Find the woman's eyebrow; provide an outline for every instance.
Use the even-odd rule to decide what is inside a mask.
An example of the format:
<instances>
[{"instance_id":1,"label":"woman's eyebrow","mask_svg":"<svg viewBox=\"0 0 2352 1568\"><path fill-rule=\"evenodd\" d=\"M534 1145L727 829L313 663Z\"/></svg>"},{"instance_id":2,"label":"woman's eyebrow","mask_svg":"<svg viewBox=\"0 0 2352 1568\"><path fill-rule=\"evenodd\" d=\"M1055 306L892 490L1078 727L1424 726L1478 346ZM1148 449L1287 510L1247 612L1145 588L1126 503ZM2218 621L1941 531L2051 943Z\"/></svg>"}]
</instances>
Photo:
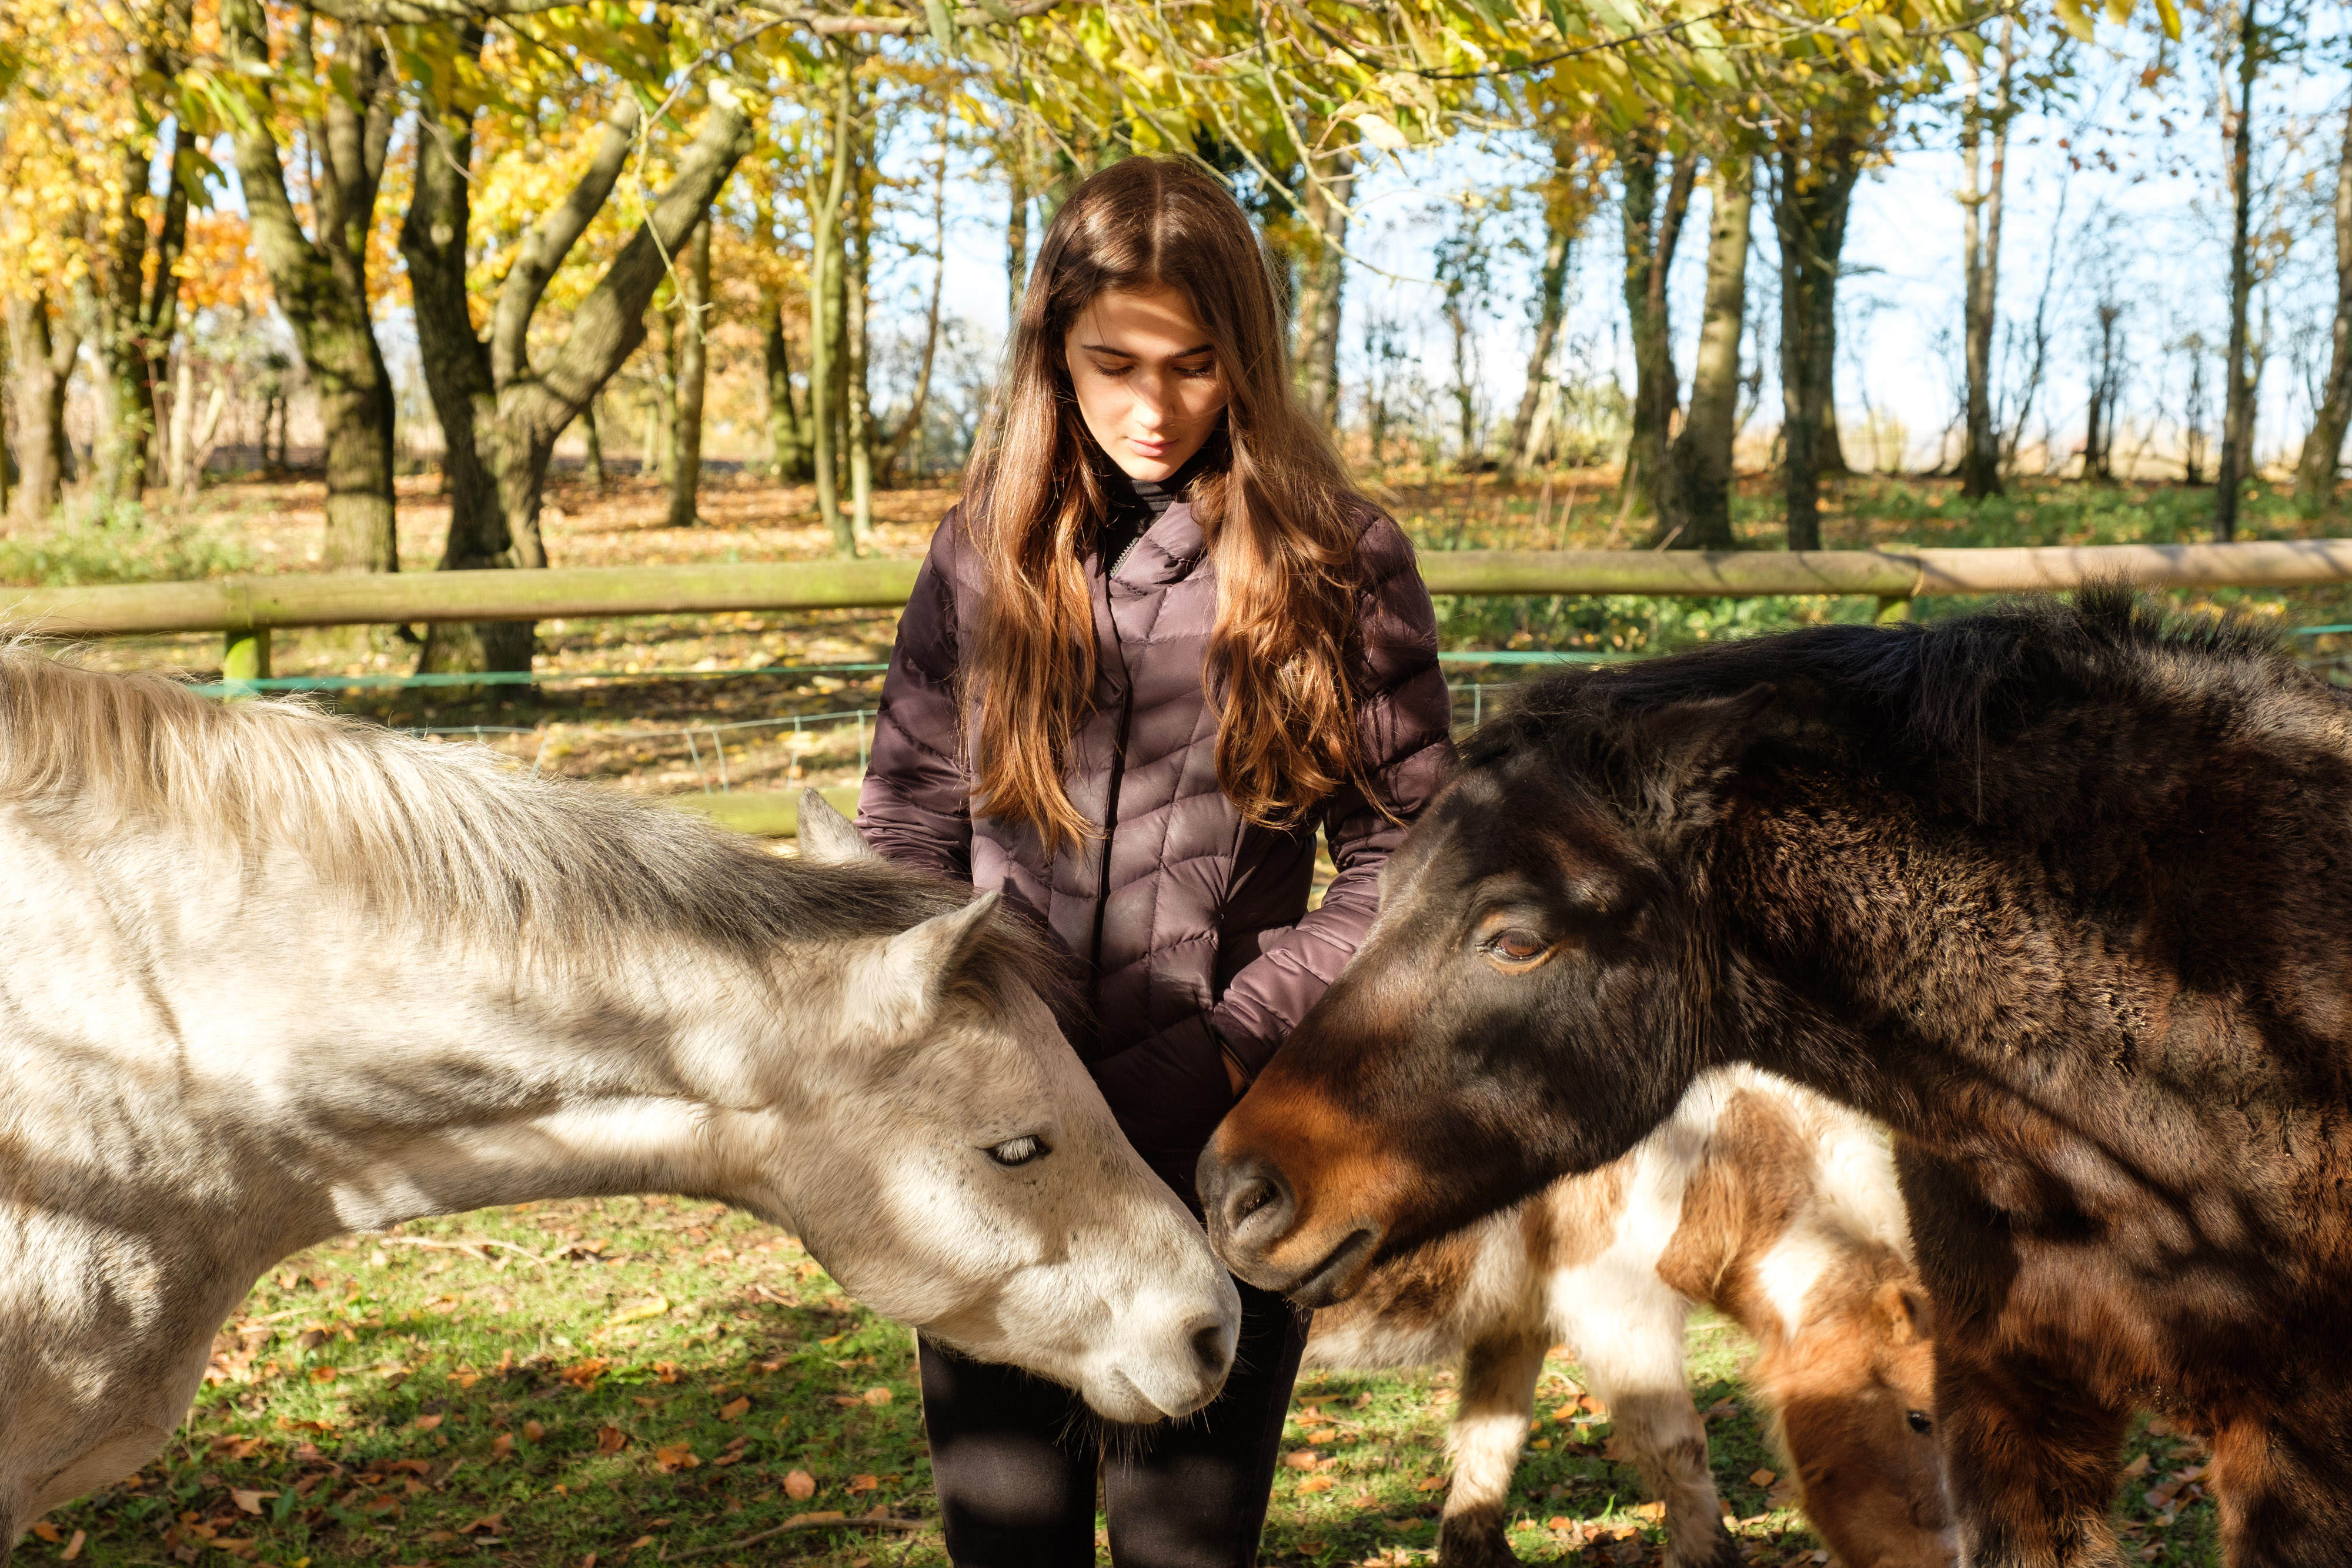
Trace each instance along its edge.
<instances>
[{"instance_id":1,"label":"woman's eyebrow","mask_svg":"<svg viewBox=\"0 0 2352 1568\"><path fill-rule=\"evenodd\" d=\"M1083 343L1079 346L1083 351L1131 359L1140 358L1135 352L1105 344ZM1171 359L1185 359L1213 351L1213 344L1203 344L1167 356Z\"/></svg>"}]
</instances>

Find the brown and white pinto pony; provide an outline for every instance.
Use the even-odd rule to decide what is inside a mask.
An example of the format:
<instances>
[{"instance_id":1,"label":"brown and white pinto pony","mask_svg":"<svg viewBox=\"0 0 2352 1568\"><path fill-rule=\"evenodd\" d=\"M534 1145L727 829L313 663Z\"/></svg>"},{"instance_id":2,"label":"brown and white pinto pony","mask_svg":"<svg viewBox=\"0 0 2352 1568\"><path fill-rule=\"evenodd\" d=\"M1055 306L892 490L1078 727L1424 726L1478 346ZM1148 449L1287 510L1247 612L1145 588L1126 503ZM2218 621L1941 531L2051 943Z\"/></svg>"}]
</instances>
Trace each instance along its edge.
<instances>
[{"instance_id":1,"label":"brown and white pinto pony","mask_svg":"<svg viewBox=\"0 0 2352 1568\"><path fill-rule=\"evenodd\" d=\"M1490 1568L1517 1562L1507 1542L1508 1496L1548 1345L1565 1340L1612 1419L1614 1441L1664 1506L1670 1568L1730 1568L1743 1561L1717 1504L1704 1424L1687 1391L1685 1328L1694 1303L1713 1306L1757 1339L1760 1353L1748 1375L1816 1529L1847 1568L1948 1568L1955 1554L1931 1425L1933 1360L1927 1310L1909 1261L1909 1238L1885 1134L1861 1118L1787 1082L1737 1067L1700 1076L1671 1118L1617 1162L1560 1180L1525 1203L1372 1269L1354 1297L1317 1312L1306 1358L1311 1365L1365 1370L1460 1359L1462 1374L1450 1444L1454 1462L1439 1538L1442 1568Z\"/></svg>"},{"instance_id":2,"label":"brown and white pinto pony","mask_svg":"<svg viewBox=\"0 0 2352 1568\"><path fill-rule=\"evenodd\" d=\"M2352 704L2248 625L2207 619L2172 625L2116 588L1925 625L1822 627L1546 681L1465 746L1465 766L1386 867L1381 915L1354 960L1220 1128L1199 1173L1213 1242L1241 1277L1320 1304L1349 1294L1368 1266L1621 1155L1671 1113L1696 1072L1739 1061L1790 1077L1891 1125L1920 1271L1937 1312L1937 1418L1966 1559L1974 1568L2121 1564L2110 1512L2132 1413L2147 1407L2207 1437L2227 1561L2301 1568L2352 1562Z\"/></svg>"}]
</instances>

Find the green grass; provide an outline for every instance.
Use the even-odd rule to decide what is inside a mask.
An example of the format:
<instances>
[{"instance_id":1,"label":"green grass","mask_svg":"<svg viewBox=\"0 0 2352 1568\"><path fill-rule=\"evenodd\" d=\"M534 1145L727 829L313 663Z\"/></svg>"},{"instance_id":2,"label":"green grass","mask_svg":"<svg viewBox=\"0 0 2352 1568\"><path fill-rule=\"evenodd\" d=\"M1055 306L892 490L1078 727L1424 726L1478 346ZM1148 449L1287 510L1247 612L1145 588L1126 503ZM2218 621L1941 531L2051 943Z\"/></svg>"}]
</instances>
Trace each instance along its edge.
<instances>
[{"instance_id":1,"label":"green grass","mask_svg":"<svg viewBox=\"0 0 2352 1568\"><path fill-rule=\"evenodd\" d=\"M45 523L0 538L0 585L56 587L194 580L251 571L258 558L231 535L202 522L155 517L135 503L99 504L77 498Z\"/></svg>"},{"instance_id":2,"label":"green grass","mask_svg":"<svg viewBox=\"0 0 2352 1568\"><path fill-rule=\"evenodd\" d=\"M659 1198L516 1207L333 1243L273 1269L228 1327L192 1418L162 1456L125 1482L58 1511L18 1547L20 1562L103 1565L254 1563L286 1568L482 1563L646 1568L694 1555L715 1567L790 1561L851 1568L943 1564L907 1332L856 1307L786 1236L708 1202ZM1307 1374L1284 1448L1317 1462L1279 1470L1264 1552L1267 1563L1421 1563L1433 1553L1454 1378L1440 1371L1394 1375ZM1659 1542L1633 1467L1609 1458L1607 1416L1563 1409L1576 1368L1559 1359L1547 1364L1536 1441L1514 1482L1514 1543L1529 1562L1647 1563ZM1747 1349L1730 1326L1704 1317L1693 1329L1692 1388L1710 1421L1715 1469L1753 1563L1810 1563L1818 1543L1756 1474L1779 1469L1737 1381ZM2213 1562L2210 1505L2194 1496L2161 1528L2142 1494L2195 1454L2192 1446L2141 1434L2130 1452L2152 1454L2148 1475L2131 1483L2125 1509L2159 1564ZM811 1517L878 1510L918 1528L886 1531Z\"/></svg>"}]
</instances>

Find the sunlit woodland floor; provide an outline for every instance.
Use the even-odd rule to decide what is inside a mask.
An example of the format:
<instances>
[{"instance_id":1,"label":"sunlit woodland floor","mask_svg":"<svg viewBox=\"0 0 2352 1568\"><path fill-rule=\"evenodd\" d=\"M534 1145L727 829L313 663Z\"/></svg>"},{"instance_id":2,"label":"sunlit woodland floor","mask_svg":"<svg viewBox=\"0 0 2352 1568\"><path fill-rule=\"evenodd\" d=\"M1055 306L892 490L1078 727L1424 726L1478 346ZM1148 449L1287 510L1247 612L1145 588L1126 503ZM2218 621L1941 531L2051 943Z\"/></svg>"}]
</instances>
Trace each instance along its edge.
<instances>
[{"instance_id":1,"label":"sunlit woodland floor","mask_svg":"<svg viewBox=\"0 0 2352 1568\"><path fill-rule=\"evenodd\" d=\"M188 1429L133 1480L58 1512L18 1549L29 1562L193 1563L221 1554L272 1564L518 1563L562 1568L633 1568L697 1556L716 1567L790 1560L845 1565L941 1563L905 1332L854 1307L788 1239L710 1206L661 1198L489 1212L341 1243L281 1265L231 1325ZM541 669L578 678L539 686L327 695L321 701L395 725L468 730L551 769L656 793L708 788L713 759L688 727L870 710L878 687L871 673L727 674L781 664L877 663L888 653L891 614L656 616L541 624ZM1281 1469L1267 1535L1268 1560L1358 1563L1425 1560L1433 1546L1451 1375L1316 1375L1304 1382L1286 1449L1332 1460ZM322 518L316 479L220 484L189 507L120 513L0 538L0 583L75 582L313 569ZM2035 482L2007 499L1968 507L1946 482L1866 478L1834 486L1824 524L1828 546L2185 541L2209 537L2210 490ZM545 522L551 558L564 565L814 558L830 550L808 490L720 473L703 490L703 528L667 529L658 486L623 476L598 492L559 476ZM1659 601L1618 598L1440 601L1447 646L1643 652L1874 612L1870 600ZM1606 1414L1544 1418L1517 1483L1517 1545L1529 1561L1650 1562L1658 1549L1633 1471L1608 1459ZM1613 472L1580 470L1518 484L1400 473L1379 493L1424 549L1642 545L1610 507ZM1694 1329L1693 1392L1711 1420L1716 1470L1757 1563L1818 1562L1816 1542L1771 1498L1777 1468L1736 1383L1746 1348L1727 1325ZM2141 1561L2206 1563L2216 1550L2196 1445L2157 1428L2136 1431L2120 1513ZM824 738L792 748L776 724L724 744L736 787L845 781L856 769L853 732L813 718ZM400 674L415 666L416 649L389 630L278 636L278 674ZM2178 596L2181 604L2232 604L2286 628L2352 622L2352 589ZM93 644L75 656L101 666L218 670L217 639L183 636ZM931 486L878 497L877 545L891 555L919 554L952 491ZM430 476L403 480L403 567L429 570L447 518ZM1770 479L1745 481L1737 513L1745 543L1777 549ZM2269 495L2248 507L2253 537L2320 533ZM877 1510L915 1528L828 1526L820 1516ZM1574 1366L1553 1362L1540 1407L1564 1408ZM2295 639L2310 655L2352 659L2352 636Z\"/></svg>"}]
</instances>

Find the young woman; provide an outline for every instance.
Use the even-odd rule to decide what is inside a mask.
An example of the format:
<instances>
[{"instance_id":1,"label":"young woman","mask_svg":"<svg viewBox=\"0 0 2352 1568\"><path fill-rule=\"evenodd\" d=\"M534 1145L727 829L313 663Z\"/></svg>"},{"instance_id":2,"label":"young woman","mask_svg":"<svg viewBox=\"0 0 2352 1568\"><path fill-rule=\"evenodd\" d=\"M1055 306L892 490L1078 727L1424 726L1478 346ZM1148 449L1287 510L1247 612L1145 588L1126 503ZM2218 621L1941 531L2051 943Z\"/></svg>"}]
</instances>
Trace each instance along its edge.
<instances>
[{"instance_id":1,"label":"young woman","mask_svg":"<svg viewBox=\"0 0 2352 1568\"><path fill-rule=\"evenodd\" d=\"M1353 488L1325 436L1294 404L1276 287L1244 215L1225 189L1188 165L1133 158L1080 184L1051 224L1022 304L997 415L969 470L964 501L940 527L899 627L858 822L886 857L1001 892L1068 946L1081 983L1063 1025L1139 1153L1191 1204L1194 1163L1218 1122L1355 949L1376 913L1378 869L1445 774L1452 753L1432 608L1407 541ZM926 1417L950 1554L965 1568L1055 1568L1094 1563L1095 1479L1105 1445L1069 1393L925 1343L919 1357ZM1111 1443L1104 1480L1113 1556L1121 1568L1252 1563L1306 1324L1282 1300L1242 1285L1244 1321L1235 1367L1220 1399L1189 1420ZM1328 837L1338 873L1318 909L1307 909L1318 826Z\"/></svg>"}]
</instances>

